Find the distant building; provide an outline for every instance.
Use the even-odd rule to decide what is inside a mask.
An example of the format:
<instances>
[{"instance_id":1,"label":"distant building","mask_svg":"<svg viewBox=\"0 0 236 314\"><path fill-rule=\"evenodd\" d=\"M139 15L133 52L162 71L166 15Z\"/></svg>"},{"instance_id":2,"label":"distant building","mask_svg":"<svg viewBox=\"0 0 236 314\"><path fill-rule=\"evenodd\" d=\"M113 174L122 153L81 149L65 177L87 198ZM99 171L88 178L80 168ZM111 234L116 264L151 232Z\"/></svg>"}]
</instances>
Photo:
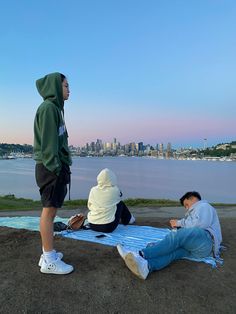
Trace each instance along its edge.
<instances>
[{"instance_id":1,"label":"distant building","mask_svg":"<svg viewBox=\"0 0 236 314\"><path fill-rule=\"evenodd\" d=\"M149 155L151 148L152 147L148 144L147 146L146 144L145 153Z\"/></svg>"},{"instance_id":2,"label":"distant building","mask_svg":"<svg viewBox=\"0 0 236 314\"><path fill-rule=\"evenodd\" d=\"M91 142L90 149L92 152L95 152L95 142Z\"/></svg>"},{"instance_id":3,"label":"distant building","mask_svg":"<svg viewBox=\"0 0 236 314\"><path fill-rule=\"evenodd\" d=\"M100 152L101 151L103 147L102 146L102 140L98 139L97 140L95 146L95 148L96 152Z\"/></svg>"},{"instance_id":4,"label":"distant building","mask_svg":"<svg viewBox=\"0 0 236 314\"><path fill-rule=\"evenodd\" d=\"M114 137L112 145L112 149L116 152L118 149L118 145L116 137L115 139Z\"/></svg>"},{"instance_id":5,"label":"distant building","mask_svg":"<svg viewBox=\"0 0 236 314\"><path fill-rule=\"evenodd\" d=\"M112 146L112 144L108 142L104 144L104 150L108 151L111 150Z\"/></svg>"},{"instance_id":6,"label":"distant building","mask_svg":"<svg viewBox=\"0 0 236 314\"><path fill-rule=\"evenodd\" d=\"M158 157L158 151L156 150L151 150L150 153L152 157Z\"/></svg>"},{"instance_id":7,"label":"distant building","mask_svg":"<svg viewBox=\"0 0 236 314\"><path fill-rule=\"evenodd\" d=\"M125 153L128 154L130 153L130 144L125 144L124 149Z\"/></svg>"},{"instance_id":8,"label":"distant building","mask_svg":"<svg viewBox=\"0 0 236 314\"><path fill-rule=\"evenodd\" d=\"M133 141L131 144L130 142L130 147L132 155L133 154L135 154L136 150L136 145Z\"/></svg>"},{"instance_id":9,"label":"distant building","mask_svg":"<svg viewBox=\"0 0 236 314\"><path fill-rule=\"evenodd\" d=\"M218 150L222 149L220 150L225 150L230 148L231 147L230 144L226 143L225 144L221 144L216 146L216 149Z\"/></svg>"},{"instance_id":10,"label":"distant building","mask_svg":"<svg viewBox=\"0 0 236 314\"><path fill-rule=\"evenodd\" d=\"M159 156L162 157L163 157L164 153L164 147L163 143L160 143L159 146Z\"/></svg>"},{"instance_id":11,"label":"distant building","mask_svg":"<svg viewBox=\"0 0 236 314\"><path fill-rule=\"evenodd\" d=\"M138 150L137 148L138 152L143 152L144 148L143 142L139 142L138 145Z\"/></svg>"},{"instance_id":12,"label":"distant building","mask_svg":"<svg viewBox=\"0 0 236 314\"><path fill-rule=\"evenodd\" d=\"M171 143L168 143L167 145L166 154L166 158L170 158L172 156L172 152Z\"/></svg>"}]
</instances>

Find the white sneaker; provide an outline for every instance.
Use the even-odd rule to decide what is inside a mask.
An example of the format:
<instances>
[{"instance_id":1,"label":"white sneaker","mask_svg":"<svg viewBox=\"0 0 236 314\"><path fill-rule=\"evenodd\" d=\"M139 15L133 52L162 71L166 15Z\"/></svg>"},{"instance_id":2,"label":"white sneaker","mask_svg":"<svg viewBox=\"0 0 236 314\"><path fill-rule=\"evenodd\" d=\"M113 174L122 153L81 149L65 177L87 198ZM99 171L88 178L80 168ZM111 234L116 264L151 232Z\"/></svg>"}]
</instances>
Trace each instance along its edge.
<instances>
[{"instance_id":1,"label":"white sneaker","mask_svg":"<svg viewBox=\"0 0 236 314\"><path fill-rule=\"evenodd\" d=\"M134 216L132 215L130 219L129 224L134 224L136 220Z\"/></svg>"},{"instance_id":2,"label":"white sneaker","mask_svg":"<svg viewBox=\"0 0 236 314\"><path fill-rule=\"evenodd\" d=\"M126 248L122 244L118 244L117 247L117 251L118 249L119 254L122 258L123 259L125 260L125 256L129 253L133 252L132 251Z\"/></svg>"},{"instance_id":3,"label":"white sneaker","mask_svg":"<svg viewBox=\"0 0 236 314\"><path fill-rule=\"evenodd\" d=\"M128 253L125 257L125 261L126 265L135 275L144 280L146 279L149 273L148 264L147 260L141 257L140 255L132 253Z\"/></svg>"},{"instance_id":4,"label":"white sneaker","mask_svg":"<svg viewBox=\"0 0 236 314\"><path fill-rule=\"evenodd\" d=\"M43 254L41 254L38 264L39 267L41 267L43 262L44 257ZM59 252L56 252L56 258L62 259L63 257L63 253Z\"/></svg>"},{"instance_id":5,"label":"white sneaker","mask_svg":"<svg viewBox=\"0 0 236 314\"><path fill-rule=\"evenodd\" d=\"M43 273L52 274L57 274L59 275L64 274L68 274L72 272L73 270L73 266L67 264L62 261L61 259L57 258L55 261L48 263L47 264L44 258L42 264L40 271Z\"/></svg>"}]
</instances>

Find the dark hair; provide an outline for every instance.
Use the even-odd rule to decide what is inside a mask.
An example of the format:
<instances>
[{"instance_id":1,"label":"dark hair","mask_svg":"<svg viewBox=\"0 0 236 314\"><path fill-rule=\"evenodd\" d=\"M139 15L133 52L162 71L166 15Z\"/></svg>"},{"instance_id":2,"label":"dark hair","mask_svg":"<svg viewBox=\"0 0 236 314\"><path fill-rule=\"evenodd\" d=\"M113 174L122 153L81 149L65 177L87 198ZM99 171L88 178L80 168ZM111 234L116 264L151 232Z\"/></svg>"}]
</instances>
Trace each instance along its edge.
<instances>
[{"instance_id":1,"label":"dark hair","mask_svg":"<svg viewBox=\"0 0 236 314\"><path fill-rule=\"evenodd\" d=\"M190 191L192 192L188 192L183 195L180 199L180 202L182 206L185 199L190 199L191 197L195 197L199 199L200 201L201 199L201 197L199 193L195 191Z\"/></svg>"},{"instance_id":2,"label":"dark hair","mask_svg":"<svg viewBox=\"0 0 236 314\"><path fill-rule=\"evenodd\" d=\"M66 76L65 75L60 73L61 78L61 82L63 82L66 78Z\"/></svg>"}]
</instances>

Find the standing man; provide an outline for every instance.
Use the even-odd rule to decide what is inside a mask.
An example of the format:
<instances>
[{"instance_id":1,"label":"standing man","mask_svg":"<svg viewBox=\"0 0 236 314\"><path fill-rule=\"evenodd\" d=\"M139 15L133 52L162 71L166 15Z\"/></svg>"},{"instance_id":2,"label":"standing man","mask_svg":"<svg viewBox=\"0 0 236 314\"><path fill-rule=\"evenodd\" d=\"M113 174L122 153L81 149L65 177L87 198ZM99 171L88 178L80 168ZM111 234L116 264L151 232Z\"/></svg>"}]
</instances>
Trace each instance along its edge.
<instances>
[{"instance_id":1,"label":"standing man","mask_svg":"<svg viewBox=\"0 0 236 314\"><path fill-rule=\"evenodd\" d=\"M219 254L219 250L222 239L220 223L215 209L207 202L201 199L200 193L192 191L194 192L188 192L181 197L180 201L186 210L186 214L184 218L180 220L170 220L170 223L173 228L179 227L180 228L171 232L161 241L152 246L148 246L140 251L139 254L129 251L124 247L120 245L117 246L118 252L125 261L127 267L137 276L142 279L146 279L149 273L163 268L169 265L173 261L186 257L201 258L207 257L211 255L215 256Z\"/></svg>"},{"instance_id":2,"label":"standing man","mask_svg":"<svg viewBox=\"0 0 236 314\"><path fill-rule=\"evenodd\" d=\"M67 264L62 261L63 253L54 251L53 240L53 222L58 208L62 207L67 191L67 185L70 181L70 172L71 158L68 146L68 135L64 119L64 101L69 98L69 87L67 79L63 74L57 73L51 73L36 81L37 90L44 100L37 110L34 122L34 158L36 162L36 166L35 173L37 185L39 186L43 208L40 220L40 232L41 236L43 253L40 258L39 263L41 273L54 274L67 274L73 272L73 267Z\"/></svg>"}]
</instances>

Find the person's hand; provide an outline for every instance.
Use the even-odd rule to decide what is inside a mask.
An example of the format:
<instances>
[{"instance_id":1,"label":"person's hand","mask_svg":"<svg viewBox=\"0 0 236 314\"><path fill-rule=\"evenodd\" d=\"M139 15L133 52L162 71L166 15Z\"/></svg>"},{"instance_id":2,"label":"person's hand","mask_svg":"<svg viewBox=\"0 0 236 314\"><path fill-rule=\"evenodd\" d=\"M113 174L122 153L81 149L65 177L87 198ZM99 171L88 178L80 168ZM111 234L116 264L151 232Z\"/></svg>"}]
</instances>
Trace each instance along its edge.
<instances>
[{"instance_id":1,"label":"person's hand","mask_svg":"<svg viewBox=\"0 0 236 314\"><path fill-rule=\"evenodd\" d=\"M172 228L176 228L177 226L177 220L175 219L171 219L170 222L170 224Z\"/></svg>"}]
</instances>

